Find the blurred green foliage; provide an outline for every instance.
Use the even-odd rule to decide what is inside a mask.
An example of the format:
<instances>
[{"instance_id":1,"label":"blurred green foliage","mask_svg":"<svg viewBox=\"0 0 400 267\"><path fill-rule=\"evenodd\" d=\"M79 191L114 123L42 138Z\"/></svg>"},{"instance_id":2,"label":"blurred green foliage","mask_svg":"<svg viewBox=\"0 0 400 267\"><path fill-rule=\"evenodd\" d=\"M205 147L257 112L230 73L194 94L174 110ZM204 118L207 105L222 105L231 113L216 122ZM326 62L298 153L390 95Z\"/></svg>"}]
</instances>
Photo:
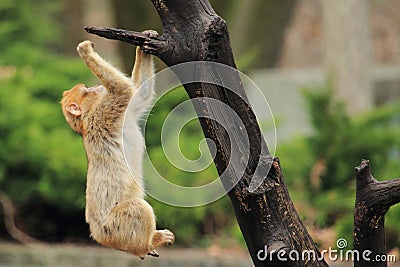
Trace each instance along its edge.
<instances>
[{"instance_id":1,"label":"blurred green foliage","mask_svg":"<svg viewBox=\"0 0 400 267\"><path fill-rule=\"evenodd\" d=\"M40 0L34 2L27 0L18 0L18 2L11 0L3 0L0 4L0 22L2 27L0 29L0 44L3 49L12 49L16 41L33 47L33 49L41 45L47 46L52 44L55 45L57 40L63 35L58 31L60 22L56 17L57 12L61 10L63 2L59 0L52 1ZM7 57L7 54L2 55Z\"/></svg>"},{"instance_id":2,"label":"blurred green foliage","mask_svg":"<svg viewBox=\"0 0 400 267\"><path fill-rule=\"evenodd\" d=\"M354 167L358 166L362 159L369 159L371 163L372 173L379 181L398 177L400 173L400 141L398 137L400 133L400 102L395 102L375 109L368 113L353 117L347 114L343 103L334 99L332 88L324 89L319 88L311 90L305 90L305 96L314 133L308 137L298 137L288 143L278 147L277 154L281 156L283 168L289 184L289 190L295 189L294 199L308 200L308 205L318 212L301 214L305 218L311 219L317 227L335 227L338 237L346 238L350 242L352 238L353 211L355 198L355 176ZM397 232L397 240L394 240L391 246L400 244L398 225L400 218L400 207L396 206L391 208L386 219L388 229Z\"/></svg>"},{"instance_id":3,"label":"blurred green foliage","mask_svg":"<svg viewBox=\"0 0 400 267\"><path fill-rule=\"evenodd\" d=\"M0 188L10 195L15 202L22 204L29 201L36 196L40 196L61 209L81 209L84 205L84 182L86 162L80 139L67 127L58 103L64 90L69 89L76 82L87 80L89 76L89 72L78 59L70 59L59 56L52 49L56 44L60 35L57 28L56 12L62 2L58 1L43 1L34 2L27 0L11 1L5 0L0 3L0 44L1 48L0 53L0 92ZM45 2L47 8L42 8Z\"/></svg>"}]
</instances>

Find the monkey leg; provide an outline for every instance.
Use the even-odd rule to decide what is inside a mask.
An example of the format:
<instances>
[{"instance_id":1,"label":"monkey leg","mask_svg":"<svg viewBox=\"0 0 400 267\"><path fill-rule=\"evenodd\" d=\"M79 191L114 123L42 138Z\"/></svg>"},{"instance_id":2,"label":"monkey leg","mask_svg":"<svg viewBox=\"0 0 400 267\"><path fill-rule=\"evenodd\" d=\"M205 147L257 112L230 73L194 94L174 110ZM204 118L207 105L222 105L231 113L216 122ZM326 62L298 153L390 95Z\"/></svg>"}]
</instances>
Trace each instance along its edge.
<instances>
[{"instance_id":1,"label":"monkey leg","mask_svg":"<svg viewBox=\"0 0 400 267\"><path fill-rule=\"evenodd\" d=\"M103 226L103 239L98 242L104 245L116 249L125 251L141 257L143 257L154 250L153 242L153 237L155 230L155 218L152 207L144 200L140 198L132 198L116 205L112 210Z\"/></svg>"}]
</instances>

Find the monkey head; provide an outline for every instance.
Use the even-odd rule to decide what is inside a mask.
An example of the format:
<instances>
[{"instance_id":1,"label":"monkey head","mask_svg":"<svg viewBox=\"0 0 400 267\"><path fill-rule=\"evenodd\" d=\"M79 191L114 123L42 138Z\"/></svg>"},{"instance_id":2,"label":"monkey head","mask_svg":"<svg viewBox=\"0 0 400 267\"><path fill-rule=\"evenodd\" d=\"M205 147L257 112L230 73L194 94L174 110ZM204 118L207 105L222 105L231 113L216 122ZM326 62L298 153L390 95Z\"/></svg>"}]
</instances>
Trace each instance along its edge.
<instances>
[{"instance_id":1,"label":"monkey head","mask_svg":"<svg viewBox=\"0 0 400 267\"><path fill-rule=\"evenodd\" d=\"M65 119L73 130L82 135L83 135L84 131L84 126L82 122L82 117L83 117L93 110L93 108L97 101L103 96L106 91L105 87L103 85L99 85L92 87L88 88L83 84L77 84L71 90L64 91L61 103L62 108Z\"/></svg>"}]
</instances>

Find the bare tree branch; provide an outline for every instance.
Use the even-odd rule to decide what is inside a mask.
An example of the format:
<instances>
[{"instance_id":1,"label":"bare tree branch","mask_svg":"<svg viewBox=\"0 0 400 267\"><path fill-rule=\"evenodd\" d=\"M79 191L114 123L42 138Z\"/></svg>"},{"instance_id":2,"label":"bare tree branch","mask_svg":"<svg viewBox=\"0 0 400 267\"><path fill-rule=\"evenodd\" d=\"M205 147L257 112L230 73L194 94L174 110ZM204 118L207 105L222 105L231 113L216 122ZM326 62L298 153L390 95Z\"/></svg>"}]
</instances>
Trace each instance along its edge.
<instances>
[{"instance_id":1,"label":"bare tree branch","mask_svg":"<svg viewBox=\"0 0 400 267\"><path fill-rule=\"evenodd\" d=\"M371 251L369 258L374 259L376 256L381 257L387 255L386 242L384 224L385 215L390 207L400 202L400 178L392 180L379 182L371 175L369 160L362 160L360 166L356 167L356 197L354 215L354 249L361 253ZM370 261L361 257L359 261L355 261L354 266L387 266L387 261Z\"/></svg>"}]
</instances>

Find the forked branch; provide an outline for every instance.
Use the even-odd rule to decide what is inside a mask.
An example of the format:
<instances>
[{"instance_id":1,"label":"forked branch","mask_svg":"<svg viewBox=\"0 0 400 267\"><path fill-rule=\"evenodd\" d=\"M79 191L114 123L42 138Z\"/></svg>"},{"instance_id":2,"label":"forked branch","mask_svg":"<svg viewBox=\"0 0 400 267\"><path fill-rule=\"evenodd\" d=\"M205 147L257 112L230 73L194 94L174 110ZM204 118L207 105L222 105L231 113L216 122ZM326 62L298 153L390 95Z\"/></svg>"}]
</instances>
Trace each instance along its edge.
<instances>
[{"instance_id":1,"label":"forked branch","mask_svg":"<svg viewBox=\"0 0 400 267\"><path fill-rule=\"evenodd\" d=\"M390 207L400 202L400 178L392 180L379 182L371 175L369 160L362 160L360 166L356 167L356 197L354 215L354 249L360 253L360 258L355 262L354 266L387 266L387 262L377 260L379 259L386 258L387 252L385 240L384 221L386 213ZM367 258L363 257L363 253L369 254Z\"/></svg>"}]
</instances>

